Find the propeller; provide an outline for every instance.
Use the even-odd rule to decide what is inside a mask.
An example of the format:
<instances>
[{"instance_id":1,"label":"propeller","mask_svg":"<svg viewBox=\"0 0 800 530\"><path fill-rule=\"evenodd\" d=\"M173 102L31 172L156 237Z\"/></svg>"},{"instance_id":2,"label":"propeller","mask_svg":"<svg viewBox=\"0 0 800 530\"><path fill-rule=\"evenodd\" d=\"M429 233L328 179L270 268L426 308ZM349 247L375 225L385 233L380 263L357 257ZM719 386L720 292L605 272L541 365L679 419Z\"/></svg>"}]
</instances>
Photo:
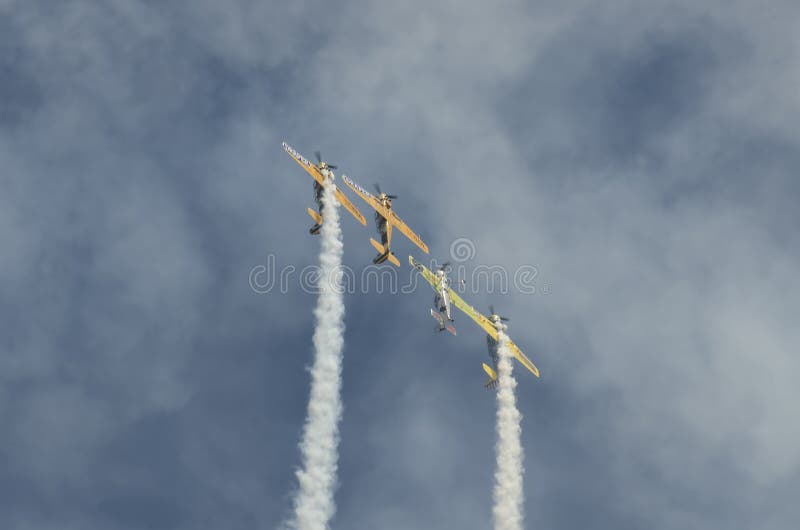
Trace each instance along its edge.
<instances>
[{"instance_id":1,"label":"propeller","mask_svg":"<svg viewBox=\"0 0 800 530\"><path fill-rule=\"evenodd\" d=\"M490 304L489 308L492 316L497 315L501 321L506 322L510 321L510 319L506 317L498 315L497 314L493 305Z\"/></svg>"},{"instance_id":2,"label":"propeller","mask_svg":"<svg viewBox=\"0 0 800 530\"><path fill-rule=\"evenodd\" d=\"M379 195L383 195L382 191L379 184L375 183L374 182L374 187L378 194ZM398 196L396 195L391 195L387 194L385 195L388 199L393 200L398 198Z\"/></svg>"},{"instance_id":3,"label":"propeller","mask_svg":"<svg viewBox=\"0 0 800 530\"><path fill-rule=\"evenodd\" d=\"M319 166L321 166L323 162L322 163L321 155L320 151L315 151L314 153ZM330 169L337 169L337 166L332 164L326 163L326 166Z\"/></svg>"}]
</instances>

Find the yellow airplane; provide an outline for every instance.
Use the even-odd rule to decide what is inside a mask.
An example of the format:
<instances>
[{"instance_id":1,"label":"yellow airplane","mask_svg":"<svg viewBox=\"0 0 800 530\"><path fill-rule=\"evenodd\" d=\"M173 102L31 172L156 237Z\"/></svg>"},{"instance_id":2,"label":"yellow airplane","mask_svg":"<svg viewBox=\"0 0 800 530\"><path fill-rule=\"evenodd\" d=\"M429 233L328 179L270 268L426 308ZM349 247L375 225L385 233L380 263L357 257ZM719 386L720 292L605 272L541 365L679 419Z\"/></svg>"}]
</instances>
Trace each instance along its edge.
<instances>
[{"instance_id":1,"label":"yellow airplane","mask_svg":"<svg viewBox=\"0 0 800 530\"><path fill-rule=\"evenodd\" d=\"M306 209L308 213L316 223L309 231L312 234L318 234L323 222L322 216L323 212L322 193L323 187L329 184L334 186L335 194L340 203L363 225L366 226L366 219L347 197L334 184L335 176L332 170L338 168L321 160L321 156L319 152L315 152L318 164L314 164L309 161L284 141L282 145L285 151L302 167L315 179L314 183L315 201L318 205L319 213L310 208Z\"/></svg>"},{"instance_id":2,"label":"yellow airplane","mask_svg":"<svg viewBox=\"0 0 800 530\"><path fill-rule=\"evenodd\" d=\"M489 354L492 359L493 368L483 362L482 367L489 377L485 385L488 388L494 388L497 383L497 363L499 358L497 349L498 345L498 328L508 319L497 314L490 305L491 316L487 318L473 307L465 302L455 291L448 287L447 293L452 304L473 319L487 334L487 343ZM538 369L525 355L514 342L509 339L509 346L516 359L526 368L537 377L541 376ZM438 290L437 275L409 255L409 262L411 266L420 271L422 275L434 288Z\"/></svg>"},{"instance_id":3,"label":"yellow airplane","mask_svg":"<svg viewBox=\"0 0 800 530\"><path fill-rule=\"evenodd\" d=\"M371 245L380 253L372 261L376 264L384 263L387 259L399 268L400 262L390 249L393 227L395 227L426 253L429 253L428 247L417 234L412 231L397 215L392 209L391 205L396 196L382 193L376 184L376 189L378 196L376 197L354 182L348 177L343 174L342 178L345 184L349 187L370 205L375 211L375 220L377 229L381 236L382 243L370 238Z\"/></svg>"},{"instance_id":4,"label":"yellow airplane","mask_svg":"<svg viewBox=\"0 0 800 530\"><path fill-rule=\"evenodd\" d=\"M486 388L495 388L497 384L497 366L499 358L498 345L498 332L502 325L510 319L499 315L495 312L494 307L490 305L490 315L488 318L478 312L470 306L475 315L470 315L487 333L487 344L489 355L492 359L493 368L484 363L481 365L490 379L484 384ZM509 339L509 347L517 360L537 377L539 377L539 370L524 354L514 342Z\"/></svg>"}]
</instances>

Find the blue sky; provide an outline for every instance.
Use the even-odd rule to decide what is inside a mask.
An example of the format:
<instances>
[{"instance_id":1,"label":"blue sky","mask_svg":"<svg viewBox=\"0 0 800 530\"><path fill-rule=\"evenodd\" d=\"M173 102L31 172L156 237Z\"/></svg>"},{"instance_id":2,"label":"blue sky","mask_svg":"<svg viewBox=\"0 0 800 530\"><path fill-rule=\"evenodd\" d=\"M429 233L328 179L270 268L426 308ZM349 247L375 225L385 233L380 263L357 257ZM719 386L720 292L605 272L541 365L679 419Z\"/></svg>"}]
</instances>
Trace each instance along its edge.
<instances>
[{"instance_id":1,"label":"blue sky","mask_svg":"<svg viewBox=\"0 0 800 530\"><path fill-rule=\"evenodd\" d=\"M509 333L543 372L538 381L518 370L524 453L527 528L785 529L800 518L795 498L800 484L800 429L796 420L800 294L797 288L800 111L798 9L794 2L536 2L463 3L272 2L0 1L0 317L0 526L11 529L274 528L288 515L307 397L314 298L295 284L287 291L258 294L249 287L249 272L273 254L277 267L314 265L319 242L308 236L311 181L280 148L284 139L308 157L317 149L365 188L375 182L400 197L395 206L442 261L456 238L470 238L477 254L463 265L536 266L537 294L467 294L477 308L492 304L512 318ZM490 523L495 401L482 387L485 339L463 316L457 337L433 335L428 289L408 294L355 293L347 296L340 479L334 528L486 528ZM366 230L342 212L346 263L360 272L373 256ZM420 253L407 240L397 239L396 254Z\"/></svg>"}]
</instances>

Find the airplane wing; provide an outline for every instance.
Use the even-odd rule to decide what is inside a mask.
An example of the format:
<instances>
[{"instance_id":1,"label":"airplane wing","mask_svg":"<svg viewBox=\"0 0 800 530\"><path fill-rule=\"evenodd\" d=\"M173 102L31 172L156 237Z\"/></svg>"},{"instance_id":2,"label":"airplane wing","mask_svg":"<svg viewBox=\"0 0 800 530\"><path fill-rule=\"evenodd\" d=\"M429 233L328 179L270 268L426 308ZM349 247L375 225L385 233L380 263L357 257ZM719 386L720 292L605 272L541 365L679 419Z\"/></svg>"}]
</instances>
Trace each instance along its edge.
<instances>
[{"instance_id":1,"label":"airplane wing","mask_svg":"<svg viewBox=\"0 0 800 530\"><path fill-rule=\"evenodd\" d=\"M454 305L471 318L489 335L495 340L498 340L498 332L491 320L490 320L466 302L451 289L449 289L451 301ZM509 339L509 346L518 361L537 377L540 376L539 370L514 342Z\"/></svg>"},{"instance_id":2,"label":"airplane wing","mask_svg":"<svg viewBox=\"0 0 800 530\"><path fill-rule=\"evenodd\" d=\"M317 167L285 142L282 145L286 152L321 185L325 186L326 182L324 177ZM362 224L366 226L366 219L355 206L334 184L335 194L340 203Z\"/></svg>"},{"instance_id":3,"label":"airplane wing","mask_svg":"<svg viewBox=\"0 0 800 530\"><path fill-rule=\"evenodd\" d=\"M496 340L497 338L497 330L491 321L470 305L465 302L451 287L449 293L451 301L454 305L472 319L488 334Z\"/></svg>"},{"instance_id":4,"label":"airplane wing","mask_svg":"<svg viewBox=\"0 0 800 530\"><path fill-rule=\"evenodd\" d=\"M429 254L429 250L427 246L416 233L411 230L397 215L393 210L386 210L384 207L383 209L388 215L388 216L383 212L380 213L387 218L388 222L392 224L424 252Z\"/></svg>"},{"instance_id":5,"label":"airplane wing","mask_svg":"<svg viewBox=\"0 0 800 530\"><path fill-rule=\"evenodd\" d=\"M346 185L349 187L374 209L384 217L391 224L406 236L424 252L429 254L429 250L427 246L416 233L411 230L394 211L386 208L370 193L345 175L342 178Z\"/></svg>"},{"instance_id":6,"label":"airplane wing","mask_svg":"<svg viewBox=\"0 0 800 530\"><path fill-rule=\"evenodd\" d=\"M537 377L540 376L538 368L534 365L530 359L524 354L514 342L509 339L509 346L514 354L515 358L532 373Z\"/></svg>"},{"instance_id":7,"label":"airplane wing","mask_svg":"<svg viewBox=\"0 0 800 530\"><path fill-rule=\"evenodd\" d=\"M351 201L337 188L334 194L346 210L347 209L362 225L366 226L366 220L364 217Z\"/></svg>"},{"instance_id":8,"label":"airplane wing","mask_svg":"<svg viewBox=\"0 0 800 530\"><path fill-rule=\"evenodd\" d=\"M304 169L321 185L325 186L325 181L324 177L317 167L285 142L283 142L282 145L285 151Z\"/></svg>"},{"instance_id":9,"label":"airplane wing","mask_svg":"<svg viewBox=\"0 0 800 530\"><path fill-rule=\"evenodd\" d=\"M409 264L420 273L425 280L429 283L435 291L437 287L437 282L434 273L422 264L409 255Z\"/></svg>"}]
</instances>

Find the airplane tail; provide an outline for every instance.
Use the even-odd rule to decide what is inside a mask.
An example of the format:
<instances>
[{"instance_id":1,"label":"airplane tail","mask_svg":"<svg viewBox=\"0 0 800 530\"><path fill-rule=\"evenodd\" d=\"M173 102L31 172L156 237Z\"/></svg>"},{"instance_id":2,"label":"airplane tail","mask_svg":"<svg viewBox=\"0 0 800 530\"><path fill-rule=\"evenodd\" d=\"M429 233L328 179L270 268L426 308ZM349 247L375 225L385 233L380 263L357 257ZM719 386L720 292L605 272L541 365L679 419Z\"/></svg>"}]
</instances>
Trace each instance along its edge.
<instances>
[{"instance_id":1,"label":"airplane tail","mask_svg":"<svg viewBox=\"0 0 800 530\"><path fill-rule=\"evenodd\" d=\"M448 322L444 320L440 313L437 312L433 309L430 310L431 315L438 323L438 331L446 330L452 334L456 336L456 331L453 325Z\"/></svg>"},{"instance_id":2,"label":"airplane tail","mask_svg":"<svg viewBox=\"0 0 800 530\"><path fill-rule=\"evenodd\" d=\"M316 223L309 231L313 235L317 235L321 228L323 222L323 218L317 212L310 208L306 208L308 213Z\"/></svg>"},{"instance_id":3,"label":"airplane tail","mask_svg":"<svg viewBox=\"0 0 800 530\"><path fill-rule=\"evenodd\" d=\"M498 383L497 376L496 372L490 367L484 363L482 365L483 369L489 377L488 381L483 385L488 389L495 389Z\"/></svg>"},{"instance_id":4,"label":"airplane tail","mask_svg":"<svg viewBox=\"0 0 800 530\"><path fill-rule=\"evenodd\" d=\"M377 257L373 259L373 263L378 264L385 262L388 259L391 263L397 267L400 267L400 263L396 256L389 250L375 240L371 238L370 241L371 245L380 253Z\"/></svg>"}]
</instances>

